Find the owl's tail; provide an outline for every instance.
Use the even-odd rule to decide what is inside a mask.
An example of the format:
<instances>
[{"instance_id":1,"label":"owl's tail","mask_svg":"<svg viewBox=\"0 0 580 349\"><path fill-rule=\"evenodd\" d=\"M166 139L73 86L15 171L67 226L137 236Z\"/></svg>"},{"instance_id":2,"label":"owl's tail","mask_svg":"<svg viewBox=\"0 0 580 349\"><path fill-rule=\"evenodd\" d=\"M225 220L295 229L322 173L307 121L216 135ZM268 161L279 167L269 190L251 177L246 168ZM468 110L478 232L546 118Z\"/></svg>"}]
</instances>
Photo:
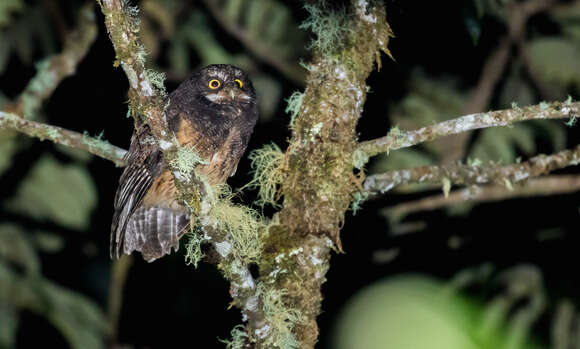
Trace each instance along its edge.
<instances>
[{"instance_id":1,"label":"owl's tail","mask_svg":"<svg viewBox=\"0 0 580 349\"><path fill-rule=\"evenodd\" d=\"M151 262L165 255L171 253L172 249L177 251L179 247L179 240L189 229L189 212L185 210L173 210L168 208L158 207L145 207L141 206L134 211L127 224L124 236L120 236L124 241L119 241L117 246L126 254L130 254L134 251L140 251L144 259Z\"/></svg>"}]
</instances>

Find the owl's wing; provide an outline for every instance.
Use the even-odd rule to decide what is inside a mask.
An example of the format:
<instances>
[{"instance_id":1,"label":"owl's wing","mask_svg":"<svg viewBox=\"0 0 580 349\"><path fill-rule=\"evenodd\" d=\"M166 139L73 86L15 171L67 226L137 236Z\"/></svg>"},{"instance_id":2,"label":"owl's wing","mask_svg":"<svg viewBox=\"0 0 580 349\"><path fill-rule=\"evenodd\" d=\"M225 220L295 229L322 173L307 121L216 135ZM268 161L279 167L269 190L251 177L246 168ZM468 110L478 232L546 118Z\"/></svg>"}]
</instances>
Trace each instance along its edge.
<instances>
[{"instance_id":1,"label":"owl's wing","mask_svg":"<svg viewBox=\"0 0 580 349\"><path fill-rule=\"evenodd\" d=\"M150 159L155 156L156 151L148 147L142 147L134 134L132 138L130 149L126 156L125 160L128 165L125 169L120 179L114 202L114 212L111 230L110 253L111 257L119 258L124 249L125 233L129 220L142 201L146 193L151 186L155 178L155 162Z\"/></svg>"}]
</instances>

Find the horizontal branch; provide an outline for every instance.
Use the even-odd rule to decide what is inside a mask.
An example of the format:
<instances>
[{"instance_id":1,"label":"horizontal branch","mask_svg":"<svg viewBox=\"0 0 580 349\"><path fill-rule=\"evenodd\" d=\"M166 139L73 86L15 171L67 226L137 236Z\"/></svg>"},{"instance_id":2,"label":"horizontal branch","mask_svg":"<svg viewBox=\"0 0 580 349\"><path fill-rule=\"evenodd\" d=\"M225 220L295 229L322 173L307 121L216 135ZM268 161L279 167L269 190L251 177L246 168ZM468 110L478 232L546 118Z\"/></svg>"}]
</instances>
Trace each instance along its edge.
<instances>
[{"instance_id":1,"label":"horizontal branch","mask_svg":"<svg viewBox=\"0 0 580 349\"><path fill-rule=\"evenodd\" d=\"M580 190L580 175L553 175L544 177L530 179L523 186L516 187L512 190L506 190L503 185L495 185L476 187L463 188L458 190L452 191L447 197L443 194L425 197L414 201L409 201L383 209L382 213L386 215L392 221L398 221L411 214L424 211L430 211L458 204L469 203L479 203L499 201L511 199L572 193Z\"/></svg>"},{"instance_id":2,"label":"horizontal branch","mask_svg":"<svg viewBox=\"0 0 580 349\"><path fill-rule=\"evenodd\" d=\"M447 136L478 129L496 126L507 126L515 122L537 119L556 119L577 118L580 114L580 102L575 102L567 101L565 102L543 102L537 105L522 107L517 107L510 109L481 113L471 114L425 127L415 130L407 131L396 128L392 130L385 136L377 139L361 142L358 148L358 152L364 154L365 158L393 150L408 147Z\"/></svg>"},{"instance_id":3,"label":"horizontal branch","mask_svg":"<svg viewBox=\"0 0 580 349\"><path fill-rule=\"evenodd\" d=\"M42 140L49 140L55 143L67 146L73 148L83 150L113 162L120 167L126 165L123 159L126 152L124 149L115 146L103 140L95 138L59 127L28 120L13 114L0 111L0 129L11 129Z\"/></svg>"},{"instance_id":4,"label":"horizontal branch","mask_svg":"<svg viewBox=\"0 0 580 349\"><path fill-rule=\"evenodd\" d=\"M501 166L494 164L480 166L456 164L441 166L424 166L411 169L397 170L375 175L368 176L363 184L363 189L371 197L384 193L399 185L426 183L441 183L445 180L449 180L451 184L460 185L470 185L492 183L504 185L510 185L532 177L537 177L558 169L579 164L580 160L580 145L572 149L562 151L549 155L537 155L524 162Z\"/></svg>"}]
</instances>

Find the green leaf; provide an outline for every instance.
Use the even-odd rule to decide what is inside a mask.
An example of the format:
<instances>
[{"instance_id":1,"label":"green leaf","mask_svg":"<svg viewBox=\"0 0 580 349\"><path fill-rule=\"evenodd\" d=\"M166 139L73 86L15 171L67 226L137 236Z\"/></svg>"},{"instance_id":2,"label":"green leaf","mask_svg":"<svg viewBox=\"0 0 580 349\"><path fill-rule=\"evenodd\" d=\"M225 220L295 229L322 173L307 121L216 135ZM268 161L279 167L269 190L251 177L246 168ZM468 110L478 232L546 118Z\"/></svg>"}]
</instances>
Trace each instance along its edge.
<instances>
[{"instance_id":1,"label":"green leaf","mask_svg":"<svg viewBox=\"0 0 580 349\"><path fill-rule=\"evenodd\" d=\"M17 331L19 320L18 312L10 305L4 302L0 302L0 348L14 348Z\"/></svg>"},{"instance_id":2,"label":"green leaf","mask_svg":"<svg viewBox=\"0 0 580 349\"><path fill-rule=\"evenodd\" d=\"M532 120L525 123L516 124L512 127L505 127L489 128L482 131L474 143L470 153L470 157L479 159L484 162L491 161L506 163L511 163L517 160L517 149L529 156L533 155L536 151L537 140L541 139L552 145L552 151L558 151L564 149L566 142L566 130L564 124L555 122L551 120Z\"/></svg>"},{"instance_id":3,"label":"green leaf","mask_svg":"<svg viewBox=\"0 0 580 349\"><path fill-rule=\"evenodd\" d=\"M381 154L373 161L370 167L370 173L380 173L394 170L412 168L420 166L435 165L435 159L424 152L416 149L404 149L391 152L388 154Z\"/></svg>"},{"instance_id":4,"label":"green leaf","mask_svg":"<svg viewBox=\"0 0 580 349\"><path fill-rule=\"evenodd\" d=\"M380 280L364 288L351 297L337 318L337 323L332 334L333 340L332 348L403 349L427 348L432 349L469 349L516 348L537 349L542 347L535 341L526 324L518 323L518 319L497 316L497 326L483 335L481 330L482 324L493 305L483 306L478 302L459 291L451 293L445 283L427 276L407 274L402 276Z\"/></svg>"},{"instance_id":5,"label":"green leaf","mask_svg":"<svg viewBox=\"0 0 580 349\"><path fill-rule=\"evenodd\" d=\"M21 147L14 136L13 132L0 131L0 174L4 173L6 170L12 166L14 153Z\"/></svg>"},{"instance_id":6,"label":"green leaf","mask_svg":"<svg viewBox=\"0 0 580 349\"><path fill-rule=\"evenodd\" d=\"M16 196L8 201L5 205L7 209L23 213L37 219L49 219L70 228L77 229L86 229L89 225L90 215L97 202L97 192L91 177L85 167L75 164L62 164L49 155L44 155L35 165L18 189Z\"/></svg>"},{"instance_id":7,"label":"green leaf","mask_svg":"<svg viewBox=\"0 0 580 349\"><path fill-rule=\"evenodd\" d=\"M221 6L222 14L227 17L230 23L235 23L240 26L240 30L244 30L250 38L250 40L262 45L268 45L272 53L277 55L281 58L291 62L295 61L304 54L305 40L305 33L298 29L298 25L293 20L290 11L282 1L268 0L228 0Z\"/></svg>"},{"instance_id":8,"label":"green leaf","mask_svg":"<svg viewBox=\"0 0 580 349\"><path fill-rule=\"evenodd\" d=\"M580 3L576 2L571 2L563 6L553 6L548 12L552 19L560 24L562 32L571 39L577 42L580 42Z\"/></svg>"},{"instance_id":9,"label":"green leaf","mask_svg":"<svg viewBox=\"0 0 580 349\"><path fill-rule=\"evenodd\" d=\"M535 152L535 144L533 131L528 124L519 124L512 127L491 128L483 130L474 143L470 155L470 157L479 159L484 162L491 161L506 163L511 163L515 161L517 156L517 146L525 153L530 155Z\"/></svg>"},{"instance_id":10,"label":"green leaf","mask_svg":"<svg viewBox=\"0 0 580 349\"><path fill-rule=\"evenodd\" d=\"M550 83L554 83L563 87L568 87L572 85L580 86L580 48L577 42L572 41L565 38L554 37L552 38L541 38L531 41L528 45L528 50L532 66L542 80Z\"/></svg>"},{"instance_id":11,"label":"green leaf","mask_svg":"<svg viewBox=\"0 0 580 349\"><path fill-rule=\"evenodd\" d=\"M13 224L0 224L0 260L8 261L23 268L26 273L37 274L40 272L40 262L33 245L26 233L19 227Z\"/></svg>"},{"instance_id":12,"label":"green leaf","mask_svg":"<svg viewBox=\"0 0 580 349\"><path fill-rule=\"evenodd\" d=\"M403 129L414 129L453 118L461 115L466 101L466 94L458 89L455 85L454 81L446 78L435 80L425 76L420 72L416 72L412 75L409 85L409 92L403 100L393 108L392 118L392 124L397 125ZM428 142L424 144L425 148L441 158L442 152L447 149L444 144L445 138L434 142Z\"/></svg>"},{"instance_id":13,"label":"green leaf","mask_svg":"<svg viewBox=\"0 0 580 349\"><path fill-rule=\"evenodd\" d=\"M0 3L0 29L2 29L8 25L9 25L11 21L14 14L20 12L24 7L22 0L2 0Z\"/></svg>"},{"instance_id":14,"label":"green leaf","mask_svg":"<svg viewBox=\"0 0 580 349\"><path fill-rule=\"evenodd\" d=\"M41 231L36 231L34 234L34 242L38 249L44 252L51 253L55 253L60 251L64 246L65 242L63 237L53 233Z\"/></svg>"}]
</instances>

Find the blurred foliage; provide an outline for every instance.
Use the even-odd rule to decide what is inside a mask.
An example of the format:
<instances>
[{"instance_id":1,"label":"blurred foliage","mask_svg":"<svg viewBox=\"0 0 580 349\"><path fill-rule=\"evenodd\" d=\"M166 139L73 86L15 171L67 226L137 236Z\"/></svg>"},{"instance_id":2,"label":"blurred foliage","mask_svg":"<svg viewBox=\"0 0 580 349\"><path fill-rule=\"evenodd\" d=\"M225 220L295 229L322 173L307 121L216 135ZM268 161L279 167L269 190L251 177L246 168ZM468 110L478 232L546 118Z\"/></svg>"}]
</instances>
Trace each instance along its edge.
<instances>
[{"instance_id":1,"label":"blurred foliage","mask_svg":"<svg viewBox=\"0 0 580 349\"><path fill-rule=\"evenodd\" d=\"M576 91L580 91L580 40L574 41L567 38L553 37L542 37L530 42L528 48L534 69L539 72L543 81L564 87L573 87ZM558 65L553 63L558 61ZM577 19L580 20L580 15Z\"/></svg>"},{"instance_id":2,"label":"blurred foliage","mask_svg":"<svg viewBox=\"0 0 580 349\"><path fill-rule=\"evenodd\" d=\"M244 29L249 40L260 43L268 47L281 59L292 62L297 62L306 52L304 47L305 37L304 31L299 30L296 21L294 20L290 11L283 1L267 0L224 0L215 3L222 3L218 5L218 10L223 13L224 19Z\"/></svg>"},{"instance_id":3,"label":"blurred foliage","mask_svg":"<svg viewBox=\"0 0 580 349\"><path fill-rule=\"evenodd\" d=\"M27 64L31 64L36 57L44 57L55 52L56 48L54 29L46 12L40 5L25 7L20 7L20 16L13 18L5 10L12 8L9 6L4 8L0 4L0 74L4 72L9 59L12 54L16 54L21 61ZM6 18L5 27L2 26L2 18ZM2 0L3 5L6 1L10 3L16 0Z\"/></svg>"},{"instance_id":4,"label":"blurred foliage","mask_svg":"<svg viewBox=\"0 0 580 349\"><path fill-rule=\"evenodd\" d=\"M52 156L46 155L39 159L19 188L15 197L7 201L5 205L7 209L25 214L36 219L48 219L59 223L65 227L81 230L86 229L90 222L90 215L96 204L97 196L93 181L85 167L74 164L65 165L58 163Z\"/></svg>"},{"instance_id":5,"label":"blurred foliage","mask_svg":"<svg viewBox=\"0 0 580 349\"><path fill-rule=\"evenodd\" d=\"M23 10L24 5L21 0L5 0L0 3L0 30L8 25L9 25L14 14L19 12Z\"/></svg>"},{"instance_id":6,"label":"blurred foliage","mask_svg":"<svg viewBox=\"0 0 580 349\"><path fill-rule=\"evenodd\" d=\"M497 273L489 263L477 268L463 270L448 282L421 275L405 275L378 281L361 290L348 301L337 321L334 331L334 348L352 348L356 347L402 349L420 348L463 349L522 349L545 348L532 336L532 330L546 309L546 296L541 272L537 267L530 265L519 265ZM571 329L564 329L559 337L572 337ZM489 285L495 285L491 293Z\"/></svg>"},{"instance_id":7,"label":"blurred foliage","mask_svg":"<svg viewBox=\"0 0 580 349\"><path fill-rule=\"evenodd\" d=\"M30 311L44 317L56 328L61 332L72 348L103 348L103 340L108 331L107 322L102 312L94 302L87 298L53 283L42 276L40 269L40 260L36 250L39 246L46 248L47 236L52 240L48 247L55 251L61 246L56 236L43 233L43 237L39 240L31 237L31 233L14 224L1 224L0 229L0 317L2 326L0 332L0 346L8 348L13 346L20 310Z\"/></svg>"}]
</instances>

